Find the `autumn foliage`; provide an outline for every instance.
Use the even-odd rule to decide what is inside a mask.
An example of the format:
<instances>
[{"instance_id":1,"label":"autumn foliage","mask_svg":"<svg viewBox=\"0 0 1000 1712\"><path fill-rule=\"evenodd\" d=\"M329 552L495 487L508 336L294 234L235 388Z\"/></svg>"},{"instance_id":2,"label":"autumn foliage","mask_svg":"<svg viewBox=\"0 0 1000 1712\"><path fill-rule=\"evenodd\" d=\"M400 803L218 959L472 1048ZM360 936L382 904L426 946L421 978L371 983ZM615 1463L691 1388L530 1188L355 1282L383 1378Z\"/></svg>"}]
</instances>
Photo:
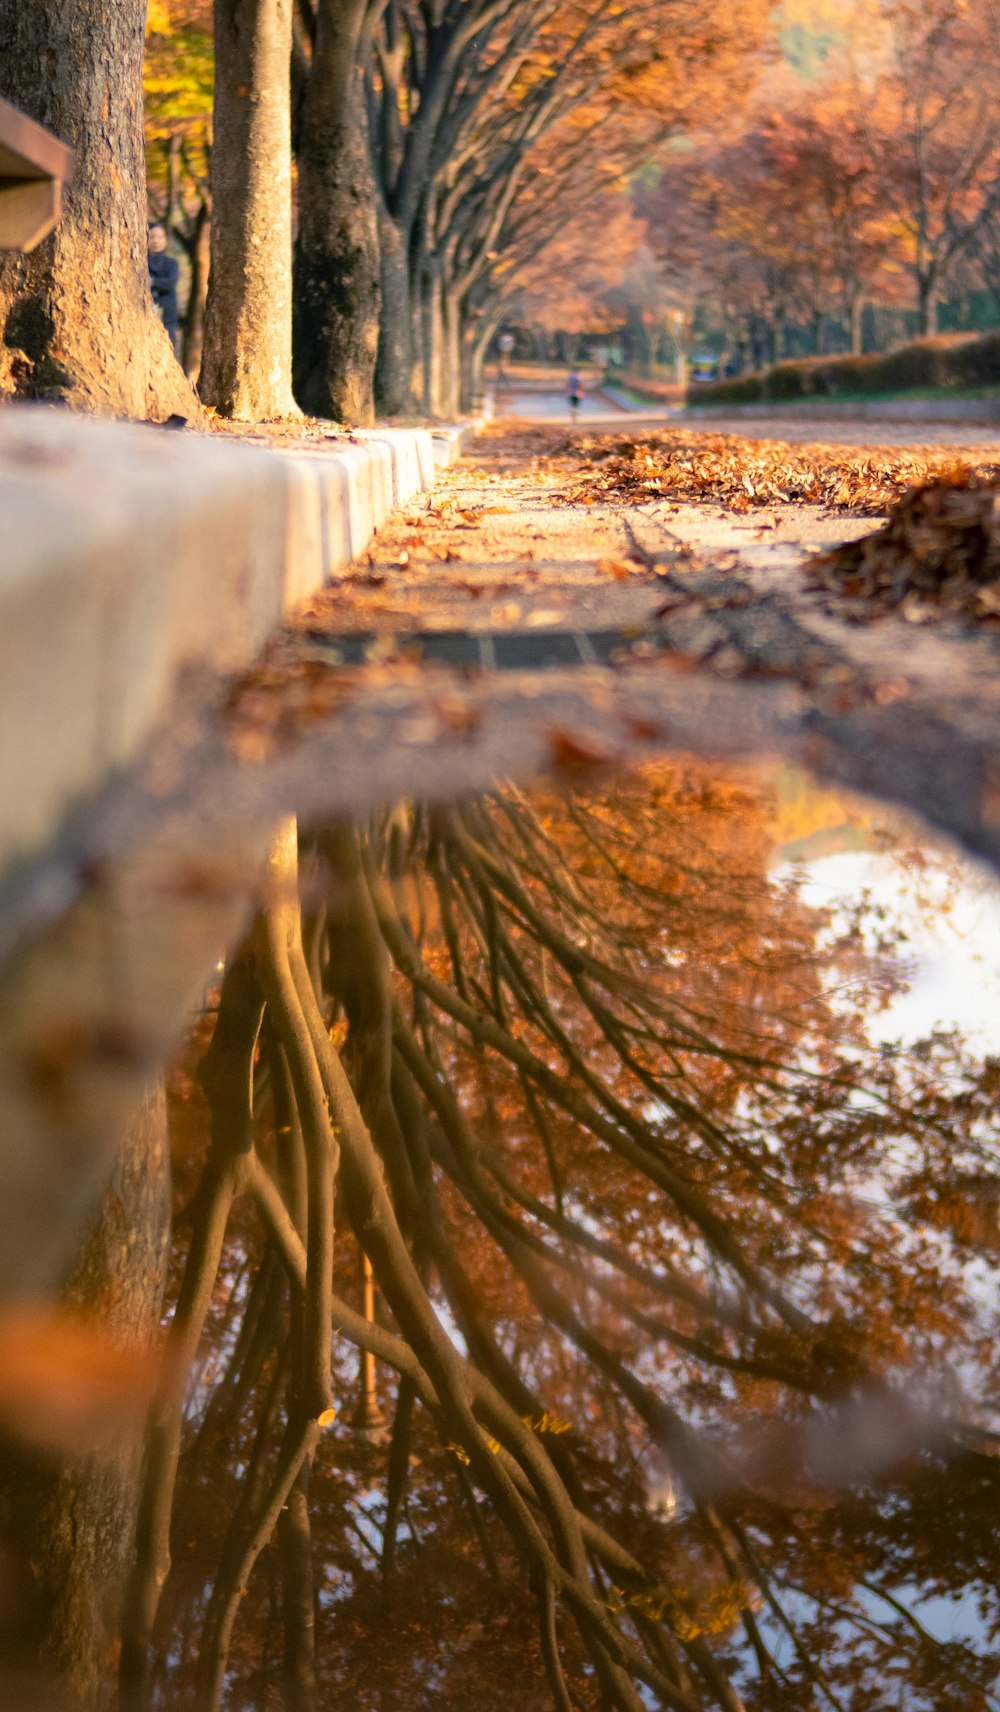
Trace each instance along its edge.
<instances>
[{"instance_id":1,"label":"autumn foliage","mask_svg":"<svg viewBox=\"0 0 1000 1712\"><path fill-rule=\"evenodd\" d=\"M302 914L290 893L287 834L273 901L225 974L208 1052L204 1025L175 1081L175 1128L184 1193L175 1251L171 1346L201 1354L187 1409L166 1392L154 1417L125 1662L129 1693L252 1706L283 1660L288 1703L502 1708L516 1679L519 1708L640 1707L638 1684L679 1712L803 1707L827 1695L860 1712L883 1675L909 1708L985 1707L989 1665L974 1643L940 1644L914 1617L915 1600L976 1590L990 1635L1000 1617L981 1572L995 1459L969 1401L989 1378L994 1312L962 1279L965 1258L994 1274L997 1232L982 1185L997 1072L949 1039L879 1051L868 1030L893 994L891 925L864 903L832 915L804 903L794 874L771 869L774 835L815 821L754 780L671 763L595 792L500 791L452 809L400 804L361 827L321 827L301 840ZM360 1388L355 1348L377 1358L377 1395ZM164 1519L171 1513L172 1565L158 1594ZM373 1268L377 1300L365 1309L359 1249ZM316 1149L337 1175L336 1207L316 1170ZM903 848L899 873L920 874Z\"/></svg>"}]
</instances>

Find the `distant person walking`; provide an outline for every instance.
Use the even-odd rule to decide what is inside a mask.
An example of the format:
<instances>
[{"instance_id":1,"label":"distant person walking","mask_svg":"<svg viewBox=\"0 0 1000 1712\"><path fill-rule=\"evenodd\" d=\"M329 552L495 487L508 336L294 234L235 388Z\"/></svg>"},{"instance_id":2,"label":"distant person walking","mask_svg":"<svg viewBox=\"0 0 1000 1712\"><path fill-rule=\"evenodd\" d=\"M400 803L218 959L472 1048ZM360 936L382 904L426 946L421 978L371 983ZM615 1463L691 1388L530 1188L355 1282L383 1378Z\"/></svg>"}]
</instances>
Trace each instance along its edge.
<instances>
[{"instance_id":1,"label":"distant person walking","mask_svg":"<svg viewBox=\"0 0 1000 1712\"><path fill-rule=\"evenodd\" d=\"M179 315L177 291L179 275L179 263L168 252L168 239L165 227L157 222L150 225L148 231L148 261L150 285L154 303L168 333L176 356L179 354Z\"/></svg>"},{"instance_id":2,"label":"distant person walking","mask_svg":"<svg viewBox=\"0 0 1000 1712\"><path fill-rule=\"evenodd\" d=\"M572 420L576 421L578 409L584 397L584 389L582 380L579 374L574 370L568 375L566 391Z\"/></svg>"}]
</instances>

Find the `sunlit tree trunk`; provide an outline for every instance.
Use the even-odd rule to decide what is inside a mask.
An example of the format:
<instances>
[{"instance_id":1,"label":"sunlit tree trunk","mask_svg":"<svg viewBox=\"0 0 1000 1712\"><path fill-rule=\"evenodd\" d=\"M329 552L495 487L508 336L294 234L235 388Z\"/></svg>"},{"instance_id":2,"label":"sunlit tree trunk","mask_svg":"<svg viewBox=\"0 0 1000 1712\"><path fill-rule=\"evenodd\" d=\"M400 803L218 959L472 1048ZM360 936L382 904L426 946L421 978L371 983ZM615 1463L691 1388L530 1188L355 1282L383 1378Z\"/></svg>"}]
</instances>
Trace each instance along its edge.
<instances>
[{"instance_id":1,"label":"sunlit tree trunk","mask_svg":"<svg viewBox=\"0 0 1000 1712\"><path fill-rule=\"evenodd\" d=\"M860 292L856 292L852 296L849 303L849 324L850 350L852 355L863 355L863 322L864 298Z\"/></svg>"},{"instance_id":2,"label":"sunlit tree trunk","mask_svg":"<svg viewBox=\"0 0 1000 1712\"><path fill-rule=\"evenodd\" d=\"M186 245L191 267L189 297L183 327L183 366L188 377L196 381L201 369L204 335L204 320L207 297L211 242L211 213L208 203L202 202L195 220L194 228Z\"/></svg>"},{"instance_id":3,"label":"sunlit tree trunk","mask_svg":"<svg viewBox=\"0 0 1000 1712\"><path fill-rule=\"evenodd\" d=\"M357 45L364 13L363 0L320 0L311 73L303 105L299 154L299 222L295 275L294 383L298 401L309 413L367 425L374 421L374 376L378 342L381 293L377 197L368 139L368 114L362 69L357 62Z\"/></svg>"},{"instance_id":4,"label":"sunlit tree trunk","mask_svg":"<svg viewBox=\"0 0 1000 1712\"><path fill-rule=\"evenodd\" d=\"M199 388L202 398L225 416L247 422L288 417L294 410L291 387L292 292L290 68L292 41L292 0L215 0L215 100L214 104L212 257Z\"/></svg>"},{"instance_id":5,"label":"sunlit tree trunk","mask_svg":"<svg viewBox=\"0 0 1000 1712\"><path fill-rule=\"evenodd\" d=\"M408 263L404 237L395 221L387 214L383 214L379 223L381 262L381 309L375 377L375 400L380 413L388 415L401 414L412 408L412 385L413 359L411 347L411 316Z\"/></svg>"},{"instance_id":6,"label":"sunlit tree trunk","mask_svg":"<svg viewBox=\"0 0 1000 1712\"><path fill-rule=\"evenodd\" d=\"M60 0L46 5L0 0L0 94L50 130L75 151L75 169L60 227L31 255L0 252L0 392L65 402L85 411L144 418L194 413L196 403L151 300L147 263L145 170L142 125L145 0L119 0L111 7L96 0Z\"/></svg>"}]
</instances>

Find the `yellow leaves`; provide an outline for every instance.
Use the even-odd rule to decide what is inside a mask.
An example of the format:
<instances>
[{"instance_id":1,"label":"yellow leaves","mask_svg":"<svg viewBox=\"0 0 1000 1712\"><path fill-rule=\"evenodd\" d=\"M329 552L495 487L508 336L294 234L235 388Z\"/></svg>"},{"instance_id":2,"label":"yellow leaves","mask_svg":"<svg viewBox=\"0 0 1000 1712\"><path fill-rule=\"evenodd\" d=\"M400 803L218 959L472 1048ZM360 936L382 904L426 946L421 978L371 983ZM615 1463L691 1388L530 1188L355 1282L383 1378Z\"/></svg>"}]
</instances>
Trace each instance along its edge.
<instances>
[{"instance_id":1,"label":"yellow leaves","mask_svg":"<svg viewBox=\"0 0 1000 1712\"><path fill-rule=\"evenodd\" d=\"M445 1448L451 1453L465 1466L470 1466L471 1459L466 1450L456 1441L450 1441ZM501 1448L499 1441L485 1432L483 1438L486 1445L492 1455L497 1455Z\"/></svg>"},{"instance_id":2,"label":"yellow leaves","mask_svg":"<svg viewBox=\"0 0 1000 1712\"><path fill-rule=\"evenodd\" d=\"M697 1593L681 1581L628 1594L615 1586L607 1608L616 1614L626 1611L635 1611L655 1622L664 1622L681 1641L688 1643L702 1636L723 1634L738 1622L741 1612L760 1608L761 1600L757 1589L743 1578L737 1578L712 1591Z\"/></svg>"},{"instance_id":3,"label":"yellow leaves","mask_svg":"<svg viewBox=\"0 0 1000 1712\"><path fill-rule=\"evenodd\" d=\"M532 1432L541 1436L558 1436L571 1431L571 1423L563 1420L546 1410L539 1415L524 1415L521 1420ZM471 1459L465 1448L456 1441L450 1441L445 1448L464 1466L469 1466ZM501 1449L499 1441L488 1433L483 1432L483 1440L492 1455L497 1455Z\"/></svg>"},{"instance_id":4,"label":"yellow leaves","mask_svg":"<svg viewBox=\"0 0 1000 1712\"><path fill-rule=\"evenodd\" d=\"M571 1423L552 1415L546 1410L539 1416L526 1415L522 1416L522 1421L532 1431L540 1435L548 1434L554 1436L558 1436L571 1431Z\"/></svg>"}]
</instances>

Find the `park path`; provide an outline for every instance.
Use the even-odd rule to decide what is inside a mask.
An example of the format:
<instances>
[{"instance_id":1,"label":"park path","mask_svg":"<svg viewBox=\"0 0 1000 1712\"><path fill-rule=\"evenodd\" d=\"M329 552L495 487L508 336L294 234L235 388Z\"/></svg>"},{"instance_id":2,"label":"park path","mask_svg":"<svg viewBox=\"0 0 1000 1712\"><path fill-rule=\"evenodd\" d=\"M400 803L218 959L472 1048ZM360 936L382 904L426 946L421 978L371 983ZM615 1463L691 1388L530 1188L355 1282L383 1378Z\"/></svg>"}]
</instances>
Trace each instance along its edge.
<instances>
[{"instance_id":1,"label":"park path","mask_svg":"<svg viewBox=\"0 0 1000 1712\"><path fill-rule=\"evenodd\" d=\"M960 457L994 473L1000 462L1000 442L951 423L923 431L880 424L875 445L865 424L830 424L814 446L817 425L646 423L630 416L578 425L506 419L490 428L430 494L391 519L362 558L296 616L230 702L228 743L302 808L332 786L349 810L383 792L475 790L494 774L629 760L655 746L725 756L781 754L839 782L913 807L972 846L1000 858L1000 633L947 614L937 623L913 623L913 614L881 616L814 588L809 556L878 526L878 494L896 492ZM761 469L777 494L786 471L822 474L824 502L770 499ZM666 457L683 469L680 489L658 481ZM758 472L752 500L739 486L748 469Z\"/></svg>"},{"instance_id":2,"label":"park path","mask_svg":"<svg viewBox=\"0 0 1000 1712\"><path fill-rule=\"evenodd\" d=\"M503 421L481 436L433 490L389 519L364 556L294 615L222 705L179 712L134 780L100 813L76 864L99 872L124 849L172 851L194 894L227 897L230 874L252 871L246 853L267 849L277 815L318 824L408 796L443 797L484 790L499 776L583 778L591 770L672 752L752 762L780 757L831 783L903 805L1000 866L1000 627L947 615L932 625L864 612L811 586L808 552L873 529L878 517L832 504L777 502L741 493L741 473L819 471L831 493L879 491L887 472L900 481L956 452L954 431L935 431L933 446L918 455L902 433L880 450L829 437L816 449L725 438L680 423L648 429L629 418L611 429ZM663 492L660 477L668 454L683 477L680 491ZM998 442L981 440L964 455L992 468Z\"/></svg>"}]
</instances>

